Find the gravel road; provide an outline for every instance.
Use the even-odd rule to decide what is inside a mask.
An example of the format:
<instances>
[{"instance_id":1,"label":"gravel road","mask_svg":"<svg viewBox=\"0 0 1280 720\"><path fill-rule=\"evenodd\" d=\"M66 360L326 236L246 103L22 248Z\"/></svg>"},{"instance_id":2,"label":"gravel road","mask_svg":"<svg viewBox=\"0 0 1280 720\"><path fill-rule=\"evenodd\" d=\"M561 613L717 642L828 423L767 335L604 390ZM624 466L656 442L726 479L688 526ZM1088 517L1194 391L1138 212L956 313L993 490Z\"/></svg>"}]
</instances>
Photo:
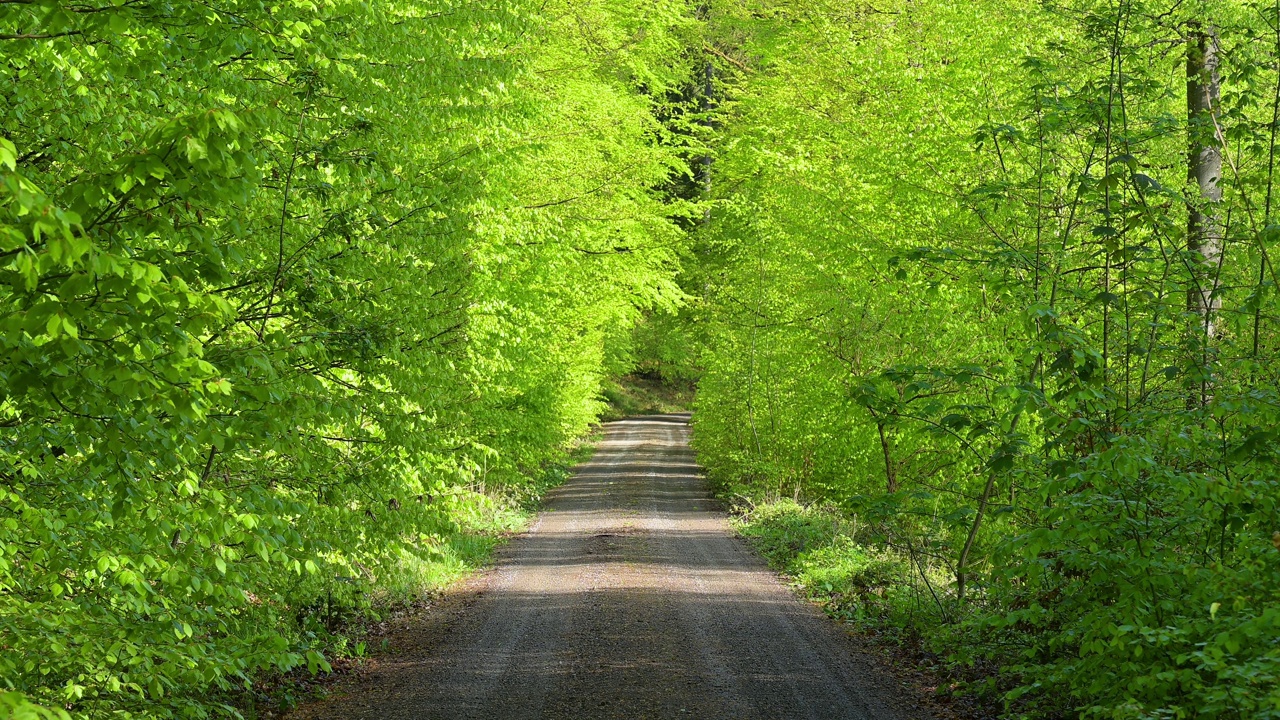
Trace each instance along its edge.
<instances>
[{"instance_id":1,"label":"gravel road","mask_svg":"<svg viewBox=\"0 0 1280 720\"><path fill-rule=\"evenodd\" d=\"M926 717L839 627L795 596L729 529L725 515L708 494L688 442L687 415L637 417L609 424L595 457L552 495L533 527L505 548L495 568L480 578L472 600L445 627L417 630L425 638L327 701L302 708L291 717L382 720L667 718L728 719L894 719Z\"/></svg>"}]
</instances>

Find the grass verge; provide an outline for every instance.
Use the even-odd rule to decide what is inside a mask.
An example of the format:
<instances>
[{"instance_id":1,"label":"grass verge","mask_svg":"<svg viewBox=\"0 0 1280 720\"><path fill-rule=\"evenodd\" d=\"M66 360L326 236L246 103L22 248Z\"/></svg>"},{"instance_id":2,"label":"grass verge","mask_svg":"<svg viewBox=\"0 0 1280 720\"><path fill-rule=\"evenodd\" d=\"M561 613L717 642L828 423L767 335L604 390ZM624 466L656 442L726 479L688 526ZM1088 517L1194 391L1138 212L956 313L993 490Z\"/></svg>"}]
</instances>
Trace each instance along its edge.
<instances>
[{"instance_id":1,"label":"grass verge","mask_svg":"<svg viewBox=\"0 0 1280 720\"><path fill-rule=\"evenodd\" d=\"M605 381L601 395L607 404L607 408L601 417L602 421L618 420L629 416L683 412L688 412L693 399L694 389L692 383L675 383L664 379L656 373L638 372Z\"/></svg>"},{"instance_id":2,"label":"grass verge","mask_svg":"<svg viewBox=\"0 0 1280 720\"><path fill-rule=\"evenodd\" d=\"M447 532L435 532L432 552L425 554L403 553L397 569L371 591L352 598L329 597L325 607L307 609L309 616L321 618L312 628L330 666L330 672L314 673L305 668L257 678L252 689L246 691L237 704L244 720L264 720L281 717L300 703L325 697L335 681L359 668L367 658L374 657L387 649L386 630L390 624L430 609L445 590L486 566L499 546L525 529L535 515L546 492L568 480L575 465L590 459L602 434L598 428L574 444L560 461L547 465L529 476L528 482L517 487L482 491L457 487L449 501L455 526Z\"/></svg>"},{"instance_id":3,"label":"grass verge","mask_svg":"<svg viewBox=\"0 0 1280 720\"><path fill-rule=\"evenodd\" d=\"M731 516L734 527L774 569L784 574L804 597L821 607L829 616L853 627L881 653L900 680L915 688L941 718L990 718L1002 714L1002 704L994 686L995 668L961 665L948 659L948 634L937 629L949 627L956 609L939 590L949 582L944 573L922 566L907 553L865 540L866 530L855 517L831 505L805 504L788 498L756 502L736 494Z\"/></svg>"}]
</instances>

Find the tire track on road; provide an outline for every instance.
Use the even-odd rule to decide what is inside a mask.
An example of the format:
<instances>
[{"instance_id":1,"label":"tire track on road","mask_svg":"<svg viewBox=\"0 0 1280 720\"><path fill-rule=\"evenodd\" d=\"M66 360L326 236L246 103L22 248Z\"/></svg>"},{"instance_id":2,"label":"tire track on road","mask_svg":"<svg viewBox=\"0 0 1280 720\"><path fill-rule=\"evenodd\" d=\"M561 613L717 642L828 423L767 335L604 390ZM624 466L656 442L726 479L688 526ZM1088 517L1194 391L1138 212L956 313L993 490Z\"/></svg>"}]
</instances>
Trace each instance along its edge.
<instances>
[{"instance_id":1,"label":"tire track on road","mask_svg":"<svg viewBox=\"0 0 1280 720\"><path fill-rule=\"evenodd\" d=\"M497 568L479 581L479 599L439 638L412 644L413 650L379 666L382 670L346 687L342 696L300 709L293 717L383 720L483 718L487 720L548 719L639 720L643 718L896 720L928 716L907 705L894 680L878 670L841 628L798 598L732 533L724 513L709 495L688 443L687 414L633 418L609 424L595 457L552 493L534 525L503 552Z\"/></svg>"}]
</instances>

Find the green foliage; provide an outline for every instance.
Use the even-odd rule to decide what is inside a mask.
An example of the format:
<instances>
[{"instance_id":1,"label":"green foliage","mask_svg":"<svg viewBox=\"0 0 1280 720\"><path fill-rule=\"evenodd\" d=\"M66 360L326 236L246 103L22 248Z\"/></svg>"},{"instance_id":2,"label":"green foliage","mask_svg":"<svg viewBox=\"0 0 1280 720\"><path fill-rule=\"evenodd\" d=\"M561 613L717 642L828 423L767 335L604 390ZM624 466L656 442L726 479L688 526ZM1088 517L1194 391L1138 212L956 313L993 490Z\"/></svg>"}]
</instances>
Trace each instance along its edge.
<instances>
[{"instance_id":1,"label":"green foliage","mask_svg":"<svg viewBox=\"0 0 1280 720\"><path fill-rule=\"evenodd\" d=\"M663 125L687 71L684 48L697 33L682 4L621 2L477 5L448 0L371 5L352 1L75 4L41 0L0 5L0 309L0 686L79 717L199 717L235 714L236 694L264 672L329 668L323 652L344 619L369 610L370 598L414 593L472 567L519 514L494 505L498 495L520 503L546 485L539 475L597 415L599 385L620 340L642 313L675 308L684 298L675 284L686 206L656 190L685 172L686 140ZM13 699L14 714L36 712Z\"/></svg>"},{"instance_id":2,"label":"green foliage","mask_svg":"<svg viewBox=\"0 0 1280 720\"><path fill-rule=\"evenodd\" d=\"M788 569L796 569L795 561L802 555L815 549L827 549L840 535L840 520L837 515L805 506L793 500L785 499L757 506L740 518L739 528L743 535L751 539L758 551L776 567Z\"/></svg>"},{"instance_id":3,"label":"green foliage","mask_svg":"<svg viewBox=\"0 0 1280 720\"><path fill-rule=\"evenodd\" d=\"M664 380L661 376L650 373L634 373L606 381L602 388L602 397L609 405L600 418L611 420L636 415L643 415L687 412L693 395L691 386L681 382Z\"/></svg>"},{"instance_id":4,"label":"green foliage","mask_svg":"<svg viewBox=\"0 0 1280 720\"><path fill-rule=\"evenodd\" d=\"M65 711L58 709L48 709L35 705L29 701L20 693L12 691L0 693L0 716L8 720L64 720L69 717Z\"/></svg>"},{"instance_id":5,"label":"green foliage","mask_svg":"<svg viewBox=\"0 0 1280 720\"><path fill-rule=\"evenodd\" d=\"M859 544L907 558L911 586L935 585L937 613L917 617L916 629L958 663L1000 668L1011 714L1131 718L1266 718L1280 716L1279 633L1274 599L1280 591L1280 513L1274 429L1280 421L1280 342L1273 199L1280 48L1275 4L1247 2L894 2L852 5L808 0L798 3L714 4L709 14L717 97L710 219L698 228L686 286L700 296L686 311L703 373L695 408L695 443L718 488L756 500L792 497L829 503L860 519ZM1188 115L1187 41L1207 28L1221 40L1221 101L1208 114ZM1219 202L1188 180L1188 142L1223 152ZM1191 210L1211 216L1223 239L1216 261L1199 247ZM797 514L776 531L804 544L813 523ZM818 555L837 588L843 562ZM901 609L921 595L887 593L885 602ZM1203 313L1206 287L1222 307Z\"/></svg>"},{"instance_id":6,"label":"green foliage","mask_svg":"<svg viewBox=\"0 0 1280 720\"><path fill-rule=\"evenodd\" d=\"M845 620L882 629L907 629L916 618L894 616L901 610L919 602L927 587L914 587L911 557L860 541L858 523L833 506L802 505L791 498L756 505L735 519L737 528L768 561L772 567L787 573L810 598L822 604L829 614Z\"/></svg>"},{"instance_id":7,"label":"green foliage","mask_svg":"<svg viewBox=\"0 0 1280 720\"><path fill-rule=\"evenodd\" d=\"M798 570L797 579L805 585L817 591L834 596L848 596L876 589L892 587L899 582L899 578L908 574L906 565L856 544L846 537L829 546L805 553L797 559Z\"/></svg>"},{"instance_id":8,"label":"green foliage","mask_svg":"<svg viewBox=\"0 0 1280 720\"><path fill-rule=\"evenodd\" d=\"M647 407L665 398L604 382L636 367L676 384L697 378L695 443L718 488L764 502L744 525L769 557L834 607L909 624L957 662L1001 666L1011 713L1125 718L1280 718L1280 519L1277 234L1273 208L1280 42L1278 7L1250 0L764 2L701 4L624 0L476 5L443 0L373 5L342 0L80 3L0 2L0 547L0 709L14 717L201 717L236 714L236 695L266 673L324 669L345 622L471 569L559 471L567 449L611 401ZM1187 74L1188 52L1213 34L1220 45L1220 97L1207 112L1189 112L1186 93L1211 79L1207 67ZM1188 177L1188 148L1222 150L1221 201Z\"/></svg>"}]
</instances>

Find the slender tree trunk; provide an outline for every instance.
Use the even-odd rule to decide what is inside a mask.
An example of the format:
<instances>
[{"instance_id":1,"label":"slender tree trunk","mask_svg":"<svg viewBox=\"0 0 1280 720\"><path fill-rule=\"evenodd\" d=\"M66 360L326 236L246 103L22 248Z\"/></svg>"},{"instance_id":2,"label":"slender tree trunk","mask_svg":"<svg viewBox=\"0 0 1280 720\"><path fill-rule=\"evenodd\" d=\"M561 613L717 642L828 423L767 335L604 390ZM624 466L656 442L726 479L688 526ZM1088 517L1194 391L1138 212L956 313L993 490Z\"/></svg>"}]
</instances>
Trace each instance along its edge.
<instances>
[{"instance_id":1,"label":"slender tree trunk","mask_svg":"<svg viewBox=\"0 0 1280 720\"><path fill-rule=\"evenodd\" d=\"M715 104L715 67L709 58L704 63L702 80L703 84L700 102L700 110L706 117L711 112ZM711 169L713 160L709 153L702 156L699 161L701 178L700 178L704 193L709 194L711 189ZM709 129L712 125L708 116L703 121Z\"/></svg>"},{"instance_id":2,"label":"slender tree trunk","mask_svg":"<svg viewBox=\"0 0 1280 720\"><path fill-rule=\"evenodd\" d=\"M1220 301L1216 296L1218 267L1222 250L1222 229L1217 207L1221 201L1222 152L1216 130L1216 117L1220 94L1219 65L1219 46L1216 30L1193 23L1188 32L1186 59L1189 154L1188 159L1188 180L1198 191L1198 197L1192 197L1189 206L1187 240L1188 248L1197 258L1191 286L1188 291L1188 310L1197 318L1202 341L1206 343L1216 335L1215 314L1220 307Z\"/></svg>"},{"instance_id":3,"label":"slender tree trunk","mask_svg":"<svg viewBox=\"0 0 1280 720\"><path fill-rule=\"evenodd\" d=\"M974 519L958 558L955 574L957 586L957 599L962 602L965 598L968 576L969 559L974 546L991 497L994 492L997 478L995 470L988 468L987 473L987 479L982 492ZM1009 435L1015 435L1023 413L1019 410L1014 416L1010 424ZM1034 382L1034 370L1030 381ZM1035 368L1039 368L1038 362Z\"/></svg>"},{"instance_id":4,"label":"slender tree trunk","mask_svg":"<svg viewBox=\"0 0 1280 720\"><path fill-rule=\"evenodd\" d=\"M955 574L957 587L957 600L964 601L966 592L968 575L968 561L990 499L995 486L996 476L994 472L989 470L987 480L979 500L977 511L958 560Z\"/></svg>"},{"instance_id":5,"label":"slender tree trunk","mask_svg":"<svg viewBox=\"0 0 1280 720\"><path fill-rule=\"evenodd\" d=\"M897 492L899 488L897 480L895 464L892 455L893 450L892 445L892 439L886 429L884 421L880 418L876 417L876 423L882 448L885 466L887 492L891 494Z\"/></svg>"},{"instance_id":6,"label":"slender tree trunk","mask_svg":"<svg viewBox=\"0 0 1280 720\"><path fill-rule=\"evenodd\" d=\"M709 132L712 128L710 114L716 105L715 86L715 66L708 55L703 63L699 104L699 110L702 115L702 124ZM696 172L698 182L701 187L704 201L709 201L712 187L712 173L713 157L709 151L698 159ZM697 17L704 22L708 22L710 15L710 6L705 4L697 8ZM704 209L702 222L705 226L710 223L711 215L710 203ZM708 144L710 140L708 131Z\"/></svg>"}]
</instances>

